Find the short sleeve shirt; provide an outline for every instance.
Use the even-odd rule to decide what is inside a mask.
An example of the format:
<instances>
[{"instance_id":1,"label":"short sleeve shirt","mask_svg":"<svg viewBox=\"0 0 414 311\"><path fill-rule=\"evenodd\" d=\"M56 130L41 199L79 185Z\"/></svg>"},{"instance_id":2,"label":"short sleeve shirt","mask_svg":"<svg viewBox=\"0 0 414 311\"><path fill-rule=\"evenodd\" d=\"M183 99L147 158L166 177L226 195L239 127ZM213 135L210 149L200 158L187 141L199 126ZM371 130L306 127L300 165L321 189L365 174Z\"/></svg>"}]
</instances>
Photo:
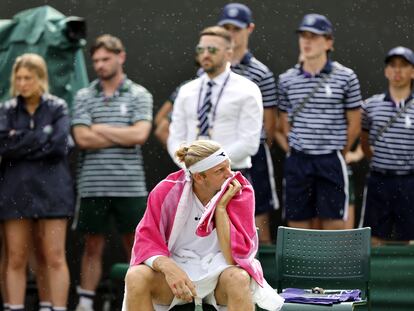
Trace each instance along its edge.
<instances>
[{"instance_id":1,"label":"short sleeve shirt","mask_svg":"<svg viewBox=\"0 0 414 311\"><path fill-rule=\"evenodd\" d=\"M306 72L298 65L279 76L278 89L278 108L282 111L287 113L291 122L293 113L301 105L302 101L318 87L316 91L296 115L288 138L290 147L296 150L309 154L327 154L337 150L342 150L347 140L347 126L346 111L350 109L359 109L361 104L360 86L356 74L350 69L336 62L329 61L320 73L313 76ZM324 80L327 74L328 78Z\"/></svg>"},{"instance_id":2,"label":"short sleeve shirt","mask_svg":"<svg viewBox=\"0 0 414 311\"><path fill-rule=\"evenodd\" d=\"M81 152L78 163L78 175L77 184L80 197L139 197L147 195L141 147L137 145L130 147L113 146L113 147L94 150L85 150ZM126 78L112 97L105 97L98 80L94 80L88 88L80 90L75 97L75 105L72 126L90 126L96 123L109 124L113 126L130 126L139 121L152 121L152 95L143 87Z\"/></svg>"},{"instance_id":3,"label":"short sleeve shirt","mask_svg":"<svg viewBox=\"0 0 414 311\"><path fill-rule=\"evenodd\" d=\"M362 131L369 131L369 137L370 145L374 147L374 153L371 162L371 169L375 171L384 171L400 175L411 174L414 172L414 104L409 106L404 114L403 112L379 137L379 133L385 127L389 120L399 113L400 109L404 109L404 105L409 103L413 98L413 94L400 105L395 104L388 93L385 93L372 96L364 102L362 112Z\"/></svg>"}]
</instances>

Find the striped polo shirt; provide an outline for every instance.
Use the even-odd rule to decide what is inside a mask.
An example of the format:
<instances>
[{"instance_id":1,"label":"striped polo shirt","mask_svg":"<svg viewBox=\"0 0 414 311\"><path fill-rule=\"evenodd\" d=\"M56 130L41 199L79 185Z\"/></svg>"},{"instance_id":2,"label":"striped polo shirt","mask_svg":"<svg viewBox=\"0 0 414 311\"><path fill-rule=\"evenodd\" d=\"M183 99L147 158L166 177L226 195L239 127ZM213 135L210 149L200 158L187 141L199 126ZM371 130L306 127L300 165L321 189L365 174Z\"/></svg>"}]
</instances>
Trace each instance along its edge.
<instances>
[{"instance_id":1,"label":"striped polo shirt","mask_svg":"<svg viewBox=\"0 0 414 311\"><path fill-rule=\"evenodd\" d=\"M263 105L264 108L276 107L276 85L274 76L272 72L269 68L254 57L251 52L247 52L239 63L231 66L231 70L236 73L241 75L247 78L253 82L258 86L260 90L262 95Z\"/></svg>"},{"instance_id":2,"label":"striped polo shirt","mask_svg":"<svg viewBox=\"0 0 414 311\"><path fill-rule=\"evenodd\" d=\"M278 107L282 112L287 112L291 122L292 118L292 113L301 103L304 98L308 96L320 82L324 80L325 75L329 75L327 80L320 86L312 97L308 101L300 112L295 116L293 125L290 131L288 138L290 147L297 151L315 155L322 154L326 154L343 149L347 141L347 127L346 110L351 109L358 109L361 104L361 98L359 82L355 73L350 69L336 62L328 61L320 73L313 76L303 70L301 66L297 65L279 76L278 89Z\"/></svg>"},{"instance_id":3,"label":"striped polo shirt","mask_svg":"<svg viewBox=\"0 0 414 311\"><path fill-rule=\"evenodd\" d=\"M256 84L259 88L261 92L262 96L263 104L263 108L271 108L276 107L277 103L276 89L276 85L274 75L272 71L265 65L254 57L250 51L248 51L241 60L240 63L231 66L231 70L236 73L241 75L247 78ZM261 134L261 142L263 143L267 136L263 126Z\"/></svg>"},{"instance_id":4,"label":"striped polo shirt","mask_svg":"<svg viewBox=\"0 0 414 311\"><path fill-rule=\"evenodd\" d=\"M141 147L137 145L132 147L115 146L107 148L92 150L81 150L78 165L78 191L81 197L141 197L147 195ZM106 97L98 80L93 81L89 87L80 90L75 97L75 108L71 126L83 125L88 126L97 123L103 123L115 126L130 126L141 120L152 121L152 95L143 87L126 78L112 97Z\"/></svg>"},{"instance_id":5,"label":"striped polo shirt","mask_svg":"<svg viewBox=\"0 0 414 311\"><path fill-rule=\"evenodd\" d=\"M371 169L374 171L399 175L414 173L414 104L410 105L406 113L404 113L379 137L376 135L381 131L391 118L397 114L399 109L403 109L404 103L408 103L413 97L411 94L399 107L393 101L388 93L374 95L366 100L362 106L363 110L362 115L362 130L369 131L369 141L374 150L373 156L371 160Z\"/></svg>"}]
</instances>

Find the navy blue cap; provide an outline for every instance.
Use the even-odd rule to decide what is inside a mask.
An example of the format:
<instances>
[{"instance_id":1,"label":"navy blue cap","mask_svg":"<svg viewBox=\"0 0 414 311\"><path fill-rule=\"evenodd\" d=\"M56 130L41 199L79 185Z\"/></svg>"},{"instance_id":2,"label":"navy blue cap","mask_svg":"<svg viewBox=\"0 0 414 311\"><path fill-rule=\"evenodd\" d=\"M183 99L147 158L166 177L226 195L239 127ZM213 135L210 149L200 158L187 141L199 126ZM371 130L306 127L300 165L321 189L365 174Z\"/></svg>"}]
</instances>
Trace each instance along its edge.
<instances>
[{"instance_id":1,"label":"navy blue cap","mask_svg":"<svg viewBox=\"0 0 414 311\"><path fill-rule=\"evenodd\" d=\"M331 35L333 34L333 30L331 22L324 16L319 14L308 14L303 17L303 18L299 27L296 32L300 32L307 31L320 35Z\"/></svg>"},{"instance_id":2,"label":"navy blue cap","mask_svg":"<svg viewBox=\"0 0 414 311\"><path fill-rule=\"evenodd\" d=\"M403 58L412 65L414 66L414 54L412 50L408 48L402 46L398 46L390 50L387 54L385 59L385 63L388 63L392 57L398 56Z\"/></svg>"},{"instance_id":3,"label":"navy blue cap","mask_svg":"<svg viewBox=\"0 0 414 311\"><path fill-rule=\"evenodd\" d=\"M246 5L238 3L228 3L222 10L218 25L222 26L226 24L231 24L240 28L247 28L252 21L252 13L250 9Z\"/></svg>"}]
</instances>

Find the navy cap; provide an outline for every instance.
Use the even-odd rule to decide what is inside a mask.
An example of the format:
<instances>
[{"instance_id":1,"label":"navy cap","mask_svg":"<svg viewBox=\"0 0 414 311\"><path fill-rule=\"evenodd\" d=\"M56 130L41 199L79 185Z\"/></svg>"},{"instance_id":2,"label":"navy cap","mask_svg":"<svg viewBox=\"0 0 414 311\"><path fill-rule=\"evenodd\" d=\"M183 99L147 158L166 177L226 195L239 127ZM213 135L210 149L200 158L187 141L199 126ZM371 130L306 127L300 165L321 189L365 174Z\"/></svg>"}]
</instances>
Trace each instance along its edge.
<instances>
[{"instance_id":1,"label":"navy cap","mask_svg":"<svg viewBox=\"0 0 414 311\"><path fill-rule=\"evenodd\" d=\"M398 46L390 50L387 54L385 60L386 65L390 60L393 57L398 56L403 58L412 65L414 66L414 54L412 50L408 48L402 46Z\"/></svg>"},{"instance_id":2,"label":"navy cap","mask_svg":"<svg viewBox=\"0 0 414 311\"><path fill-rule=\"evenodd\" d=\"M296 32L308 31L319 35L331 35L333 34L333 30L331 22L324 16L319 14L308 14L303 17L303 18L299 27Z\"/></svg>"},{"instance_id":3,"label":"navy cap","mask_svg":"<svg viewBox=\"0 0 414 311\"><path fill-rule=\"evenodd\" d=\"M218 25L222 26L226 24L231 24L240 28L247 28L252 21L252 13L250 9L246 5L238 3L230 3L225 6L222 10Z\"/></svg>"}]
</instances>

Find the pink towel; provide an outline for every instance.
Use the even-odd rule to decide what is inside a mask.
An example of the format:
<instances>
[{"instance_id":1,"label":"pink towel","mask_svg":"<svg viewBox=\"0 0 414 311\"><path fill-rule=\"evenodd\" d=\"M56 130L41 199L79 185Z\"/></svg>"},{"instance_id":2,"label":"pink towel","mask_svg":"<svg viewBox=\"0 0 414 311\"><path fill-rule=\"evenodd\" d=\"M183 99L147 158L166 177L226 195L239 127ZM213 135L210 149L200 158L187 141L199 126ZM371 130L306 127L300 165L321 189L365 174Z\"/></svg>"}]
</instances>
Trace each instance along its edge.
<instances>
[{"instance_id":1,"label":"pink towel","mask_svg":"<svg viewBox=\"0 0 414 311\"><path fill-rule=\"evenodd\" d=\"M186 218L186 204L192 190L192 181L186 175L184 169L170 175L156 186L149 195L145 215L136 228L135 238L130 265L136 265L140 264L150 257L157 255L169 256L174 249L175 238L183 222ZM226 190L229 183L235 178L241 183L242 187L241 193L235 195L228 205L227 209L231 225L230 233L232 254L237 264L248 272L260 286L263 286L263 273L259 261L255 259L258 248L258 239L254 221L254 191L247 179L237 172L223 184L221 190L217 193L209 204L201 219L196 232L200 236L206 236L211 233L214 228L214 211L217 203Z\"/></svg>"},{"instance_id":2,"label":"pink towel","mask_svg":"<svg viewBox=\"0 0 414 311\"><path fill-rule=\"evenodd\" d=\"M240 172L236 172L233 176L226 180L221 189L213 198L207 207L207 209L202 216L196 232L200 236L206 236L211 233L215 227L214 220L214 212L217 204L226 191L228 186L233 179L237 179L242 186L240 193L236 194L229 203L227 207L227 211L231 224L230 229L230 233L232 256L236 263L250 274L256 281L259 285L263 286L263 272L259 261L255 259L258 249L258 238L254 220L254 215L255 201L253 188L249 182Z\"/></svg>"}]
</instances>

